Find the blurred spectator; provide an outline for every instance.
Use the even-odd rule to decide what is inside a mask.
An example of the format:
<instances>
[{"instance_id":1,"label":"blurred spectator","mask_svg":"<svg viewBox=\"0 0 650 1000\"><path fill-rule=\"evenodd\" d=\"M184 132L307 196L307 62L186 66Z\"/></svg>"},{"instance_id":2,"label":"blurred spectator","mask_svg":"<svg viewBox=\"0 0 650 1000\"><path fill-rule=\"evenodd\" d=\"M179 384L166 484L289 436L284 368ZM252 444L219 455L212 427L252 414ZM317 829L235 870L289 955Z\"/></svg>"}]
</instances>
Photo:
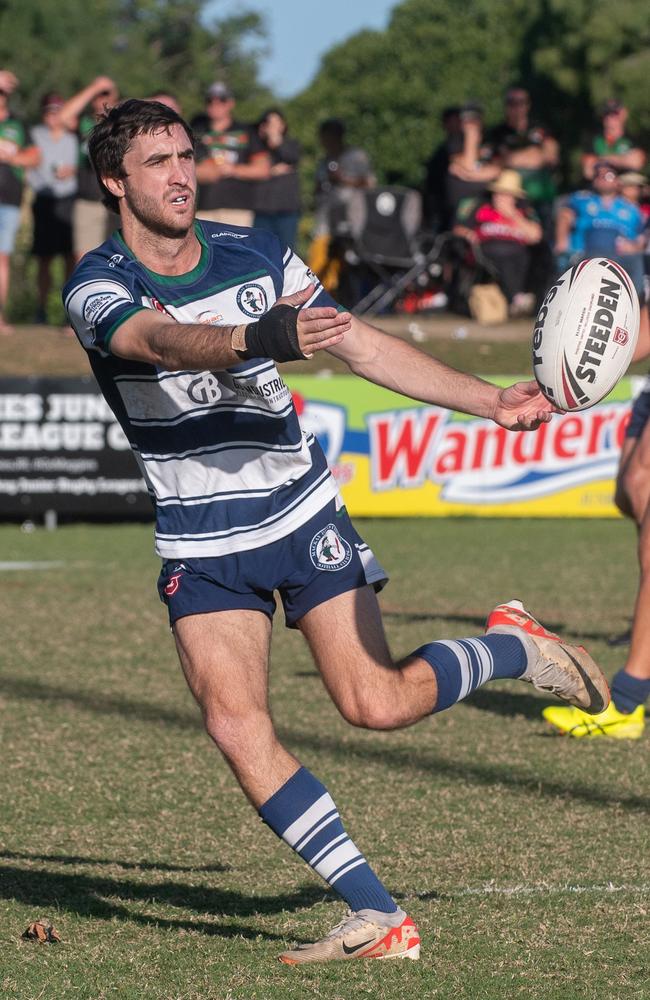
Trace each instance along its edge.
<instances>
[{"instance_id":1,"label":"blurred spectator","mask_svg":"<svg viewBox=\"0 0 650 1000\"><path fill-rule=\"evenodd\" d=\"M518 172L505 169L498 178L489 185L489 198L461 209L454 232L479 247L482 254L487 260L510 306L511 314L520 315L531 312L535 304L535 298L527 290L526 284L531 261L530 248L542 240L542 227L529 203Z\"/></svg>"},{"instance_id":2,"label":"blurred spectator","mask_svg":"<svg viewBox=\"0 0 650 1000\"><path fill-rule=\"evenodd\" d=\"M345 141L346 125L339 119L331 118L322 122L319 128L319 140L325 155L317 162L315 178L315 212L313 236L308 258L309 266L319 277L325 288L332 291L336 288L340 269L336 243L337 237L345 234L347 209L352 191L372 187L376 182L367 152L359 147L347 145Z\"/></svg>"},{"instance_id":3,"label":"blurred spectator","mask_svg":"<svg viewBox=\"0 0 650 1000\"><path fill-rule=\"evenodd\" d=\"M66 281L74 266L72 234L72 219L79 149L78 138L63 126L59 116L64 100L58 93L47 93L41 100L42 124L31 128L31 140L41 153L40 165L28 172L28 182L35 195L32 206L34 224L32 253L38 260L38 304L36 322L43 323L47 322L47 304L51 286L51 265L54 257L63 255Z\"/></svg>"},{"instance_id":4,"label":"blurred spectator","mask_svg":"<svg viewBox=\"0 0 650 1000\"><path fill-rule=\"evenodd\" d=\"M14 331L6 319L6 308L9 294L10 274L10 264L20 220L20 207L22 202L24 169L37 166L40 156L38 149L28 143L25 127L21 122L12 116L9 106L9 98L19 83L17 78L10 70L0 69L0 334L10 334Z\"/></svg>"},{"instance_id":5,"label":"blurred spectator","mask_svg":"<svg viewBox=\"0 0 650 1000\"><path fill-rule=\"evenodd\" d=\"M644 219L638 206L620 195L618 175L609 162L599 161L595 165L591 191L578 191L571 195L559 209L556 224L556 254L570 257L572 261L587 257L602 255L616 260L627 270L639 294L643 295L643 273Z\"/></svg>"},{"instance_id":6,"label":"blurred spectator","mask_svg":"<svg viewBox=\"0 0 650 1000\"><path fill-rule=\"evenodd\" d=\"M524 88L510 87L505 94L504 120L489 130L486 135L486 141L492 147L494 155L503 167L517 170L529 200L540 219L548 237L552 238L553 205L557 194L557 187L554 176L559 160L559 144L540 123L530 121L530 95Z\"/></svg>"},{"instance_id":7,"label":"blurred spectator","mask_svg":"<svg viewBox=\"0 0 650 1000\"><path fill-rule=\"evenodd\" d=\"M445 185L445 210L447 219L453 222L459 208L465 199L474 199L483 195L489 183L496 179L500 172L501 167L491 161L492 151L484 141L482 109L477 104L467 103L460 110L460 133L451 135L448 141L449 163Z\"/></svg>"},{"instance_id":8,"label":"blurred spectator","mask_svg":"<svg viewBox=\"0 0 650 1000\"><path fill-rule=\"evenodd\" d=\"M618 171L640 171L645 167L646 155L626 133L628 111L622 103L613 98L605 102L601 112L602 128L590 141L588 149L584 151L582 158L582 168L584 177L589 180L593 179L596 162L605 160Z\"/></svg>"},{"instance_id":9,"label":"blurred spectator","mask_svg":"<svg viewBox=\"0 0 650 1000\"><path fill-rule=\"evenodd\" d=\"M174 110L177 114L182 116L182 111L181 106L177 98L169 92L162 91L160 92L156 92L146 99L149 100L158 102Z\"/></svg>"},{"instance_id":10,"label":"blurred spectator","mask_svg":"<svg viewBox=\"0 0 650 1000\"><path fill-rule=\"evenodd\" d=\"M258 205L254 221L254 226L273 232L285 246L295 247L300 211L300 183L297 169L301 153L299 143L287 134L287 122L282 112L274 108L266 111L261 117L257 127L258 134L270 157L271 165L269 179L259 182L256 194Z\"/></svg>"},{"instance_id":11,"label":"blurred spectator","mask_svg":"<svg viewBox=\"0 0 650 1000\"><path fill-rule=\"evenodd\" d=\"M233 117L235 100L228 86L222 82L214 82L206 93L206 114L193 119L192 123L201 141L197 157L197 177L199 181L198 212L201 218L233 225L252 226L254 216L256 183L270 176L271 159L254 127L237 122Z\"/></svg>"},{"instance_id":12,"label":"blurred spectator","mask_svg":"<svg viewBox=\"0 0 650 1000\"><path fill-rule=\"evenodd\" d=\"M107 109L115 105L119 99L119 91L113 80L105 76L98 76L88 85L64 103L59 113L59 119L64 127L77 134L80 146L77 182L77 193L73 211L73 246L76 259L80 259L84 254L100 245L119 224L118 219L104 206L100 189L92 166L88 157L87 146L88 137L100 115ZM90 114L86 109L90 105Z\"/></svg>"},{"instance_id":13,"label":"blurred spectator","mask_svg":"<svg viewBox=\"0 0 650 1000\"><path fill-rule=\"evenodd\" d=\"M619 175L618 180L619 190L622 197L636 205L640 205L643 192L647 184L647 180L643 174L632 171L628 171Z\"/></svg>"},{"instance_id":14,"label":"blurred spectator","mask_svg":"<svg viewBox=\"0 0 650 1000\"><path fill-rule=\"evenodd\" d=\"M425 166L426 173L423 190L424 202L424 213L427 224L434 232L443 232L449 229L452 221L448 216L445 196L447 172L449 167L450 157L450 138L461 135L461 110L459 106L449 106L442 111L441 123L446 136L435 149Z\"/></svg>"}]
</instances>

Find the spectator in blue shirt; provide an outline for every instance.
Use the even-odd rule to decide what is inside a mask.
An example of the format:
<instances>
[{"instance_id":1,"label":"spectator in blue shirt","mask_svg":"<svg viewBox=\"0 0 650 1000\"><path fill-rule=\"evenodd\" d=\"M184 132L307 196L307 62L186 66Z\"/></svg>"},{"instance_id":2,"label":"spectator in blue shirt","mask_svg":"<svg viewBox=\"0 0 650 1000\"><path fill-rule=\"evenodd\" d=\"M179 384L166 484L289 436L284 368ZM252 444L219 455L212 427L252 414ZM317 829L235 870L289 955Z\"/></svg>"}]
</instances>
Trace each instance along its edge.
<instances>
[{"instance_id":1,"label":"spectator in blue shirt","mask_svg":"<svg viewBox=\"0 0 650 1000\"><path fill-rule=\"evenodd\" d=\"M595 256L605 256L618 261L627 271L641 296L643 288L643 241L644 220L639 207L621 196L618 177L614 168L606 161L599 161L595 167L591 191L580 191L573 193L559 210L556 225L556 253L560 258L568 256L572 261Z\"/></svg>"}]
</instances>

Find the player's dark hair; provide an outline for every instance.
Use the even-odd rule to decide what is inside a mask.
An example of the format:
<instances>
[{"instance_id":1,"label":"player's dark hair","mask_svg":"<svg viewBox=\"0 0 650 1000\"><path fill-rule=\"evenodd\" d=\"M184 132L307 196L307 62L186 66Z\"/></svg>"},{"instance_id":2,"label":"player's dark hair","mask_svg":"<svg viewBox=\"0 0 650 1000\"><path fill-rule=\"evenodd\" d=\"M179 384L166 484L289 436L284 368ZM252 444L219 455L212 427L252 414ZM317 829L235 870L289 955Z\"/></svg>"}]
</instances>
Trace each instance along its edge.
<instances>
[{"instance_id":1,"label":"player's dark hair","mask_svg":"<svg viewBox=\"0 0 650 1000\"><path fill-rule=\"evenodd\" d=\"M168 106L155 101L129 99L106 111L99 120L91 132L88 144L88 154L95 171L102 193L102 201L112 211L119 214L119 199L110 193L102 181L102 177L120 179L127 176L123 164L124 157L136 136L166 130L177 124L184 128L193 146L194 140L192 129L184 119Z\"/></svg>"}]
</instances>

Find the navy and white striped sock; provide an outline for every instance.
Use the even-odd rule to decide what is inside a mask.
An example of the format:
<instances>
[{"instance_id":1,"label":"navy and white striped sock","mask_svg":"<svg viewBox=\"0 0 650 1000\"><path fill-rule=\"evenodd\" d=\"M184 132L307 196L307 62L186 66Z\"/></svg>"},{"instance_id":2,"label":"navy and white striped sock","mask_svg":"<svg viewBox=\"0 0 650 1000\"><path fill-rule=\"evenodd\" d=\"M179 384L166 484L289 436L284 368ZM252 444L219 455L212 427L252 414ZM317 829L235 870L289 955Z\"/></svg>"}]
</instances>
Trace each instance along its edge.
<instances>
[{"instance_id":1,"label":"navy and white striped sock","mask_svg":"<svg viewBox=\"0 0 650 1000\"><path fill-rule=\"evenodd\" d=\"M335 804L324 786L306 768L302 767L258 810L261 818L331 886L339 893L353 911L368 908L388 913L396 912L397 905L368 864L365 858L346 833Z\"/></svg>"},{"instance_id":2,"label":"navy and white striped sock","mask_svg":"<svg viewBox=\"0 0 650 1000\"><path fill-rule=\"evenodd\" d=\"M436 641L422 646L412 654L423 659L430 664L436 677L438 692L437 701L432 713L440 712L468 696L473 691L491 679L516 678L522 676L527 664L527 656L525 644L518 637L508 634L494 633L475 638Z\"/></svg>"}]
</instances>

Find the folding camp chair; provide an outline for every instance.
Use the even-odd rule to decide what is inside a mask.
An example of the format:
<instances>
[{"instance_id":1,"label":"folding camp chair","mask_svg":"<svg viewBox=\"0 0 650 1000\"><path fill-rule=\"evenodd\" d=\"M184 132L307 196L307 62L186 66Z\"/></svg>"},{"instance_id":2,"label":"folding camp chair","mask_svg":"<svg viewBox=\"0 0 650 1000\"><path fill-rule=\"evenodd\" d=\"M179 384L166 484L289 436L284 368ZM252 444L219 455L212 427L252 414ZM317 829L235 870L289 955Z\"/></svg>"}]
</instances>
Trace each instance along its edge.
<instances>
[{"instance_id":1,"label":"folding camp chair","mask_svg":"<svg viewBox=\"0 0 650 1000\"><path fill-rule=\"evenodd\" d=\"M422 233L422 200L419 191L401 187L379 187L354 191L349 198L346 222L348 245L344 258L348 266L364 270L374 282L373 288L356 303L353 311L360 315L378 313L392 304L405 289L414 284L427 285L432 275L439 275L441 268L435 264L445 237L433 238Z\"/></svg>"}]
</instances>

